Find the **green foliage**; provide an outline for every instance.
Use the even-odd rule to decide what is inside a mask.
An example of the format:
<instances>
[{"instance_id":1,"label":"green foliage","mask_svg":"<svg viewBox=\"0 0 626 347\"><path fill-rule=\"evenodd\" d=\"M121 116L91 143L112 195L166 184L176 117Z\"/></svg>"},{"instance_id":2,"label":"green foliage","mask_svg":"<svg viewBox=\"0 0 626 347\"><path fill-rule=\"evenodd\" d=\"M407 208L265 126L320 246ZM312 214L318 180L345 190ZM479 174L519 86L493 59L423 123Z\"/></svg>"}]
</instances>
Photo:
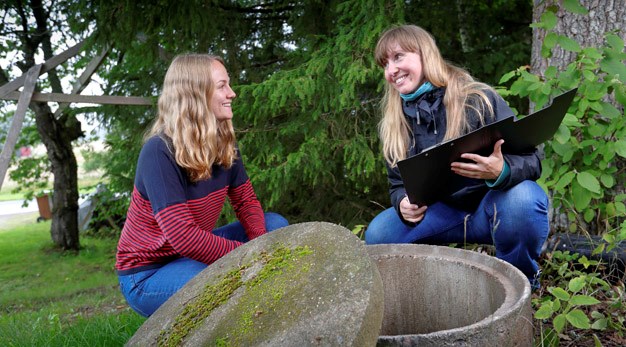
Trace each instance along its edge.
<instances>
[{"instance_id":1,"label":"green foliage","mask_svg":"<svg viewBox=\"0 0 626 347\"><path fill-rule=\"evenodd\" d=\"M465 0L461 1L407 1L403 16L403 21L421 26L433 34L438 46L446 60L465 68L477 79L489 84L494 85L503 74L529 61L531 53L531 39L532 31L529 27L532 17L532 2L526 1L482 1Z\"/></svg>"},{"instance_id":2,"label":"green foliage","mask_svg":"<svg viewBox=\"0 0 626 347\"><path fill-rule=\"evenodd\" d=\"M163 76L172 57L180 53L192 51L216 53L224 57L237 97L234 102L235 128L246 168L265 210L279 211L292 222L323 220L350 226L365 224L388 203L387 182L376 129L380 116L378 106L383 88L382 70L373 62L373 51L379 35L392 24L408 22L420 25L433 32L447 58L469 68L479 79L491 82L502 73L527 61L530 53L528 20L512 21L505 18L531 18L530 5L525 1L498 1L488 4L481 1L466 1L463 9L448 6L446 2L408 2L397 0L355 1L278 1L264 3L247 1L217 2L188 1L174 6L156 6L147 2L108 2L77 4L78 18L97 22L97 45L115 42L110 59L104 64L105 94L149 96L159 94ZM106 177L111 181L108 188L116 192L130 192L142 134L156 115L155 108L135 107L101 107L97 117L110 131L106 139L110 155L105 162ZM467 52L462 52L458 33L462 27L465 31ZM459 16L469 12L468 18L490 18L470 25ZM226 207L223 219L232 221L232 211Z\"/></svg>"},{"instance_id":3,"label":"green foliage","mask_svg":"<svg viewBox=\"0 0 626 347\"><path fill-rule=\"evenodd\" d=\"M540 184L552 193L552 201L555 210L566 213L570 223L570 231L576 231L581 222L591 223L600 233L607 231L619 224L626 215L625 196L619 182L626 182L626 173L623 169L626 155L626 121L623 110L626 103L626 67L623 62L626 58L623 39L612 33L606 33L604 44L600 47L582 47L574 40L550 31L556 24L556 15L548 10L534 26L548 31L542 46L542 56L549 57L555 47L559 46L565 50L577 53L576 58L562 72L553 66L548 67L543 76L532 74L524 66L504 75L500 81L501 84L511 82L510 87L503 94L529 98L538 109L544 107L550 98L572 88L578 88L578 94L553 140L545 145L545 156ZM575 11L581 11L575 5L576 1L569 1L566 7Z\"/></svg>"},{"instance_id":4,"label":"green foliage","mask_svg":"<svg viewBox=\"0 0 626 347\"><path fill-rule=\"evenodd\" d=\"M82 167L85 172L93 172L101 169L104 167L106 160L106 153L102 152L94 151L90 149L81 150L81 154L84 159L84 164L83 162Z\"/></svg>"},{"instance_id":5,"label":"green foliage","mask_svg":"<svg viewBox=\"0 0 626 347\"><path fill-rule=\"evenodd\" d=\"M107 189L104 185L100 185L93 194L89 194L88 198L95 206L87 230L83 233L87 236L99 238L110 238L117 239L121 233L130 201L129 194L123 194L115 193Z\"/></svg>"},{"instance_id":6,"label":"green foliage","mask_svg":"<svg viewBox=\"0 0 626 347\"><path fill-rule=\"evenodd\" d=\"M13 193L24 192L24 200L28 201L41 194L49 187L49 183L51 176L50 163L46 156L33 156L32 157L20 159L17 163L17 167L9 173L9 177L13 180L18 183L17 187L13 190Z\"/></svg>"},{"instance_id":7,"label":"green foliage","mask_svg":"<svg viewBox=\"0 0 626 347\"><path fill-rule=\"evenodd\" d=\"M542 265L543 271L542 278L548 280L551 285L547 289L549 294L533 299L533 305L536 309L534 316L538 321L542 330L541 339L536 345L549 346L558 346L561 336L565 336L566 332L573 329L584 329L590 334L597 332L615 332L621 336L625 333L624 322L626 318L626 307L623 303L625 296L623 283L612 286L601 277L597 270L604 266L598 261L589 259L576 253L556 251L548 255L546 262Z\"/></svg>"}]
</instances>

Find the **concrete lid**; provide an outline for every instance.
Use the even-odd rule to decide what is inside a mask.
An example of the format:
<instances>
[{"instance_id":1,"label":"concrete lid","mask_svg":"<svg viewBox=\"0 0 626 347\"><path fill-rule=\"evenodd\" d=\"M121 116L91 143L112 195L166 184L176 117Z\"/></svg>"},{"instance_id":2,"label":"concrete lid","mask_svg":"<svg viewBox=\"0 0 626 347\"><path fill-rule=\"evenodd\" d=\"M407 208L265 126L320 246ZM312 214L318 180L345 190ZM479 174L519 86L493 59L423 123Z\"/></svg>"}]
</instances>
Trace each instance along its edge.
<instances>
[{"instance_id":1,"label":"concrete lid","mask_svg":"<svg viewBox=\"0 0 626 347\"><path fill-rule=\"evenodd\" d=\"M383 288L381 278L362 241L345 228L330 223L312 222L288 226L260 237L234 250L204 270L164 304L141 326L126 345L131 346L176 345L198 346L203 345L279 346L321 345L328 346L372 346L376 344L383 318Z\"/></svg>"}]
</instances>

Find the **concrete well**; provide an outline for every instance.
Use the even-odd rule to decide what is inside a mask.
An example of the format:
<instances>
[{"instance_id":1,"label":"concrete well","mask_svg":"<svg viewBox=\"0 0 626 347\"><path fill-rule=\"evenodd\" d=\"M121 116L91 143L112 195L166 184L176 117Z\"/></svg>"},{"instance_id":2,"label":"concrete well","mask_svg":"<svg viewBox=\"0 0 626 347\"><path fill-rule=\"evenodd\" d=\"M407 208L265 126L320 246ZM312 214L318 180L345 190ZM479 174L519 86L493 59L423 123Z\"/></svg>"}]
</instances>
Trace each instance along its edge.
<instances>
[{"instance_id":1,"label":"concrete well","mask_svg":"<svg viewBox=\"0 0 626 347\"><path fill-rule=\"evenodd\" d=\"M532 346L533 333L529 283L523 273L511 265L494 257L471 251L438 246L405 244L367 246L368 252L377 265L382 279L384 291L384 317L377 346Z\"/></svg>"}]
</instances>

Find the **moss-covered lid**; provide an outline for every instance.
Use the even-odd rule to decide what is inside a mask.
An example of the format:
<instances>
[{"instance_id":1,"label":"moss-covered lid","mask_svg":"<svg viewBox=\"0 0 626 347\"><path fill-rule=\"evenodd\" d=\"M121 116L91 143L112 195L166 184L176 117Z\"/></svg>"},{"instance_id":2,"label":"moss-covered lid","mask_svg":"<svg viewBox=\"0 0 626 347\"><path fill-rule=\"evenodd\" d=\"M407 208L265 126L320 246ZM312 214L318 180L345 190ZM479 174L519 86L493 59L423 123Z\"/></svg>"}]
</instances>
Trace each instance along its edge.
<instances>
[{"instance_id":1,"label":"moss-covered lid","mask_svg":"<svg viewBox=\"0 0 626 347\"><path fill-rule=\"evenodd\" d=\"M372 262L363 243L348 230L338 225L320 222L313 222L293 225L270 233L241 246L208 267L172 297L144 323L127 344L129 346L293 346L319 345L328 346L372 346L376 344L383 317L383 295L382 283L377 268Z\"/></svg>"}]
</instances>

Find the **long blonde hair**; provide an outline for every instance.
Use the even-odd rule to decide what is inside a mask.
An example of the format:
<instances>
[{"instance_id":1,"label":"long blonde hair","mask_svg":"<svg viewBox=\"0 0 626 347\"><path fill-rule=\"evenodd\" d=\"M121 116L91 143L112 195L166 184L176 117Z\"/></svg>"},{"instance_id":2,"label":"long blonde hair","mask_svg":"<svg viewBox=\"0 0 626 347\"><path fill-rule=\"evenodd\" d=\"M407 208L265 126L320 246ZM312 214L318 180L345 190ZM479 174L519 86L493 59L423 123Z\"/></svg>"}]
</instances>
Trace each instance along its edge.
<instances>
[{"instance_id":1,"label":"long blonde hair","mask_svg":"<svg viewBox=\"0 0 626 347\"><path fill-rule=\"evenodd\" d=\"M184 168L193 182L210 178L214 163L230 169L236 157L235 136L231 119L218 121L211 110L210 101L214 91L215 84L212 78L212 68L214 63L225 64L220 57L206 54L186 54L178 56L173 60L166 73L161 94L158 101L158 117L152 127L144 136L144 140L156 135L164 138L173 153L177 164Z\"/></svg>"},{"instance_id":2,"label":"long blonde hair","mask_svg":"<svg viewBox=\"0 0 626 347\"><path fill-rule=\"evenodd\" d=\"M422 60L422 65L424 80L430 82L433 86L446 88L443 102L446 110L446 131L444 140L453 139L466 132L468 128L467 113L468 109L474 109L484 125L484 111L493 114L493 108L484 90L491 88L486 84L475 81L468 72L445 61L442 56L432 36L426 30L414 25L403 25L390 28L381 35L375 50L375 59L378 65L384 68L389 53L397 43L404 51L418 53ZM390 84L386 83L381 105L383 116L379 124L379 132L383 147L384 158L392 167L396 165L398 161L406 158L411 139L411 129L404 115L400 95Z\"/></svg>"}]
</instances>

